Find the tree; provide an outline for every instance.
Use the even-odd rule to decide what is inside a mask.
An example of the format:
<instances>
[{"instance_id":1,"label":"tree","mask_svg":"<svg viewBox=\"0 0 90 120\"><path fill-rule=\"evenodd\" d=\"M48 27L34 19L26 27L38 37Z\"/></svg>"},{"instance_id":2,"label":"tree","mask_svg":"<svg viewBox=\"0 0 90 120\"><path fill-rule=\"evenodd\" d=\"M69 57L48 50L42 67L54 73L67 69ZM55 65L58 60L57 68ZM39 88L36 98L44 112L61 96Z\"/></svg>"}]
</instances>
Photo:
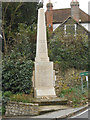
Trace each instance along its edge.
<instances>
[{"instance_id":1,"label":"tree","mask_svg":"<svg viewBox=\"0 0 90 120\"><path fill-rule=\"evenodd\" d=\"M20 92L21 93L30 93L30 90L32 86L32 78L33 64L32 59L33 61L35 57L36 37L36 29L37 15L38 3L14 3L16 4L8 3L3 3L3 27L2 25L3 32L4 44L5 50L3 56L3 62L2 81L2 89L4 92L7 91L11 91L14 93ZM35 11L32 11L33 10Z\"/></svg>"},{"instance_id":2,"label":"tree","mask_svg":"<svg viewBox=\"0 0 90 120\"><path fill-rule=\"evenodd\" d=\"M32 24L36 24L37 22L37 11L39 7L42 7L40 6L42 5L37 2L15 2L13 5L13 2L3 2L2 5L2 29L3 35L4 49L4 53L7 53L8 51L8 49L11 45L12 47L15 41L15 38L16 34L14 33L18 32L18 24L21 23L25 23L27 25L32 27Z\"/></svg>"}]
</instances>

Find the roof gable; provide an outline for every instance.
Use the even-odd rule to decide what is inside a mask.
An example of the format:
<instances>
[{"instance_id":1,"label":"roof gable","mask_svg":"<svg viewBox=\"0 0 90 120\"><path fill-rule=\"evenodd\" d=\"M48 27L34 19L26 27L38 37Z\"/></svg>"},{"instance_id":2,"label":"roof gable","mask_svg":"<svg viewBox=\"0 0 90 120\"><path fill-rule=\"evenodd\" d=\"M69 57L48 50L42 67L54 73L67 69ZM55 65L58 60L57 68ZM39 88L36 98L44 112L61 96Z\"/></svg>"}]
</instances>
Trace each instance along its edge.
<instances>
[{"instance_id":1,"label":"roof gable","mask_svg":"<svg viewBox=\"0 0 90 120\"><path fill-rule=\"evenodd\" d=\"M82 27L83 30L85 30L88 33L90 33L86 28L85 28L80 24L76 21L70 15L64 22L57 27L53 33L56 32L58 28L59 28L68 22L71 18L73 22L72 24L78 24L80 27ZM71 24L71 23L70 23Z\"/></svg>"}]
</instances>

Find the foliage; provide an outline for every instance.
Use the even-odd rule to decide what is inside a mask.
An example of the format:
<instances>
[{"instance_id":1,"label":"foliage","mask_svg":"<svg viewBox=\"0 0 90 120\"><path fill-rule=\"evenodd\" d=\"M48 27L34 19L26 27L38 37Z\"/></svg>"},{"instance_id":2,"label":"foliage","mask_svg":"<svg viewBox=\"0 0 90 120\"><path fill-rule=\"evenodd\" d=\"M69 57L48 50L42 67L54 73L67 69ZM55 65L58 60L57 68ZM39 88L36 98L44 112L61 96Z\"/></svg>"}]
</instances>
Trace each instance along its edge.
<instances>
[{"instance_id":1,"label":"foliage","mask_svg":"<svg viewBox=\"0 0 90 120\"><path fill-rule=\"evenodd\" d=\"M34 98L31 97L29 93L29 95L27 94L23 94L19 93L17 94L13 94L10 98L11 101L21 102L25 103L29 103L33 101Z\"/></svg>"},{"instance_id":2,"label":"foliage","mask_svg":"<svg viewBox=\"0 0 90 120\"><path fill-rule=\"evenodd\" d=\"M3 45L4 53L8 54L6 53L8 53L8 48L10 49L9 47L16 43L14 43L16 39L15 38L16 34L14 33L18 32L18 26L19 24L17 23L23 23L29 26L32 26L32 24L36 24L37 22L37 12L38 8L42 7L42 6L41 2L40 4L37 2L15 2L13 5L13 2L3 2L2 5L2 29L3 37L3 41L4 47Z\"/></svg>"},{"instance_id":3,"label":"foliage","mask_svg":"<svg viewBox=\"0 0 90 120\"><path fill-rule=\"evenodd\" d=\"M84 69L88 70L88 63L89 65L88 57L90 52L88 51L90 51L88 43L88 37L85 35L80 35L82 34L76 36L70 35L72 36L54 36L54 38L49 41L49 46L50 50L49 51L49 55L51 59L52 60L60 66L58 67L62 70L65 70L69 68L72 68L84 70Z\"/></svg>"},{"instance_id":4,"label":"foliage","mask_svg":"<svg viewBox=\"0 0 90 120\"><path fill-rule=\"evenodd\" d=\"M0 50L0 93L2 89L2 54Z\"/></svg>"},{"instance_id":5,"label":"foliage","mask_svg":"<svg viewBox=\"0 0 90 120\"><path fill-rule=\"evenodd\" d=\"M24 55L24 52L23 54L19 52L18 53L12 52L10 56L6 56L8 57L4 58L3 63L3 67L2 78L3 76L2 83L2 90L5 91L12 91L12 93L22 92L25 93L30 93L30 89L32 85L31 79L32 75L32 70L33 64L31 60L27 59Z\"/></svg>"},{"instance_id":6,"label":"foliage","mask_svg":"<svg viewBox=\"0 0 90 120\"><path fill-rule=\"evenodd\" d=\"M76 107L87 103L85 102L88 102L87 97L88 99L88 91L86 87L86 83L84 81L84 89L83 94L81 90L81 85L78 85L74 87L66 89L64 89L60 92L59 97L63 97L68 99L69 104L74 107ZM71 103L70 104L70 102L71 102Z\"/></svg>"},{"instance_id":7,"label":"foliage","mask_svg":"<svg viewBox=\"0 0 90 120\"><path fill-rule=\"evenodd\" d=\"M28 58L31 58L29 59L34 60L35 59L36 47L36 24L32 24L32 26L29 26L23 23L20 23L18 29L19 32L16 33L16 37L15 40L16 38L16 43L14 47L20 48L18 50L22 52L22 51L25 52L25 55L29 55Z\"/></svg>"},{"instance_id":8,"label":"foliage","mask_svg":"<svg viewBox=\"0 0 90 120\"><path fill-rule=\"evenodd\" d=\"M34 52L36 51L32 51L32 43L30 41L31 39L24 34L20 34L20 33L19 31L18 41L16 45L13 49L9 55L4 55L3 58L3 62L2 66L3 64L2 79L3 77L2 84L2 89L4 92L7 91L11 91L13 93L21 92L22 93L30 93L30 89L32 85L31 79L32 75L33 67L33 63L31 59L33 59L34 58L33 53ZM22 32L24 32L23 29L22 30L21 28ZM28 34L27 30L26 30L25 34L27 32ZM32 38L33 32L32 35L30 34ZM22 24L21 26L23 26ZM28 29L30 28L26 28ZM25 31L25 28L24 29Z\"/></svg>"},{"instance_id":9,"label":"foliage","mask_svg":"<svg viewBox=\"0 0 90 120\"><path fill-rule=\"evenodd\" d=\"M5 115L6 110L5 106L2 106L2 115Z\"/></svg>"},{"instance_id":10,"label":"foliage","mask_svg":"<svg viewBox=\"0 0 90 120\"><path fill-rule=\"evenodd\" d=\"M1 108L2 96L2 91L0 91L0 111L1 113Z\"/></svg>"},{"instance_id":11,"label":"foliage","mask_svg":"<svg viewBox=\"0 0 90 120\"><path fill-rule=\"evenodd\" d=\"M8 91L4 92L4 94L5 97L9 97L13 94L12 93L11 91Z\"/></svg>"}]
</instances>

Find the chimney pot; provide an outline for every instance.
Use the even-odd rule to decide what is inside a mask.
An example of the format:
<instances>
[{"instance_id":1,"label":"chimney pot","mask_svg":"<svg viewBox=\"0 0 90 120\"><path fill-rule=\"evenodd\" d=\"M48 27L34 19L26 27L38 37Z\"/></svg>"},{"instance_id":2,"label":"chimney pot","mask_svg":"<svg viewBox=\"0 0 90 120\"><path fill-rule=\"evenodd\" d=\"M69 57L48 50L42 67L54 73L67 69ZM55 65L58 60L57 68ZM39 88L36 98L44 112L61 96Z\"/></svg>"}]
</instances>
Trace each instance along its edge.
<instances>
[{"instance_id":1,"label":"chimney pot","mask_svg":"<svg viewBox=\"0 0 90 120\"><path fill-rule=\"evenodd\" d=\"M78 22L79 22L79 2L77 0L73 1L75 0L72 0L71 5L71 17Z\"/></svg>"},{"instance_id":2,"label":"chimney pot","mask_svg":"<svg viewBox=\"0 0 90 120\"><path fill-rule=\"evenodd\" d=\"M46 18L47 26L50 32L51 31L52 33L53 29L53 12L52 8L53 10L53 5L49 0L49 4L48 2L47 5Z\"/></svg>"}]
</instances>

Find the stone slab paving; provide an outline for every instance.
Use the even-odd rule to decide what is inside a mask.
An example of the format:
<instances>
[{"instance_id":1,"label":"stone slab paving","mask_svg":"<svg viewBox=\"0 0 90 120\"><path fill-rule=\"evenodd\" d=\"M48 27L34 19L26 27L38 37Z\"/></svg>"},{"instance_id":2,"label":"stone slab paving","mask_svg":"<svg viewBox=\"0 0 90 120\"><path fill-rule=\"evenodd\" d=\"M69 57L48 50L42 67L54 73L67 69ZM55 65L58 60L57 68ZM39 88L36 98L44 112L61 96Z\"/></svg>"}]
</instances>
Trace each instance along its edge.
<instances>
[{"instance_id":1,"label":"stone slab paving","mask_svg":"<svg viewBox=\"0 0 90 120\"><path fill-rule=\"evenodd\" d=\"M49 113L42 115L31 117L34 118L54 118L52 119L57 118L63 118L67 117L72 114L76 114L75 113L80 111L88 107L88 105L85 105L85 106L77 108L73 108L62 110L57 111Z\"/></svg>"},{"instance_id":2,"label":"stone slab paving","mask_svg":"<svg viewBox=\"0 0 90 120\"><path fill-rule=\"evenodd\" d=\"M49 111L53 111L58 110L69 109L70 107L63 105L57 105L59 106L55 105L51 105L47 106L41 106L39 107L39 111L43 112L46 111L44 112Z\"/></svg>"}]
</instances>

